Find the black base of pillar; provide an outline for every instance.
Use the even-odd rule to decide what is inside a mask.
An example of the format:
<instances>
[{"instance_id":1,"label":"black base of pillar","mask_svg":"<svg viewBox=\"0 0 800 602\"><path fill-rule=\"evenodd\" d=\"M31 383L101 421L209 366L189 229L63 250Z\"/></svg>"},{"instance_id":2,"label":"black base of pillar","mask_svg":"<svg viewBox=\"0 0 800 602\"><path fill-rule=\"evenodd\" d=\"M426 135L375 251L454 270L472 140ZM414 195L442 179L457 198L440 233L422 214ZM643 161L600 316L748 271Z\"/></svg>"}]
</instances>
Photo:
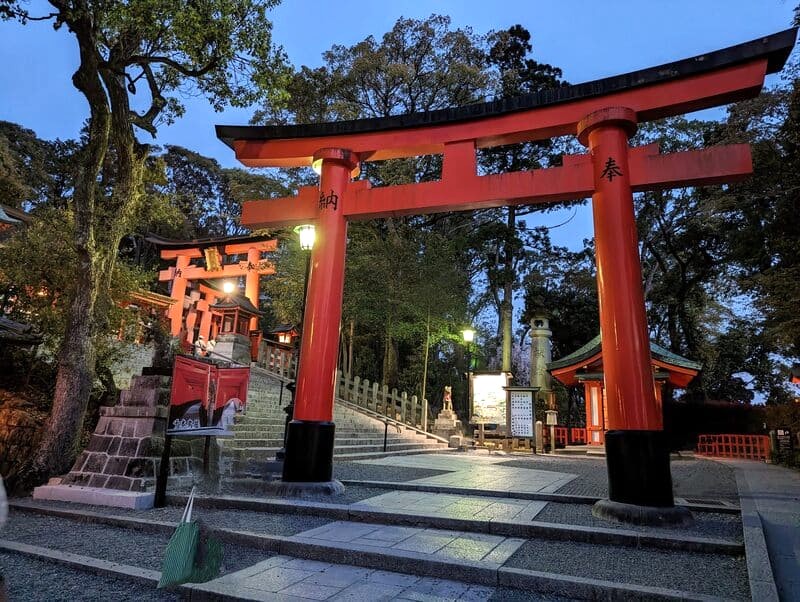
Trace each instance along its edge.
<instances>
[{"instance_id":1,"label":"black base of pillar","mask_svg":"<svg viewBox=\"0 0 800 602\"><path fill-rule=\"evenodd\" d=\"M282 480L286 482L327 482L332 480L332 469L335 425L331 422L324 422L293 420L288 425L286 441L286 448Z\"/></svg>"},{"instance_id":2,"label":"black base of pillar","mask_svg":"<svg viewBox=\"0 0 800 602\"><path fill-rule=\"evenodd\" d=\"M674 506L668 445L664 431L652 431L616 430L606 432L605 441L609 487L609 499L613 502L624 504L665 508Z\"/></svg>"}]
</instances>

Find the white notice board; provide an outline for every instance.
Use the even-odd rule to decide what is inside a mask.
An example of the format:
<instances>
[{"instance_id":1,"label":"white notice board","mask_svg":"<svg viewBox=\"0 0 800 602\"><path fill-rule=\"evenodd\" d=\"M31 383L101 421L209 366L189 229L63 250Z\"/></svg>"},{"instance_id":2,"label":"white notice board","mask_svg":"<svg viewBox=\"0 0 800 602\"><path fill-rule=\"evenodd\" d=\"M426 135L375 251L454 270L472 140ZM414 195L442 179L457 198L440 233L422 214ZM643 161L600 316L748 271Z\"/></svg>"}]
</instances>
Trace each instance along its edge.
<instances>
[{"instance_id":1,"label":"white notice board","mask_svg":"<svg viewBox=\"0 0 800 602\"><path fill-rule=\"evenodd\" d=\"M511 437L533 438L534 434L533 429L533 391L517 391L509 390L511 433Z\"/></svg>"}]
</instances>

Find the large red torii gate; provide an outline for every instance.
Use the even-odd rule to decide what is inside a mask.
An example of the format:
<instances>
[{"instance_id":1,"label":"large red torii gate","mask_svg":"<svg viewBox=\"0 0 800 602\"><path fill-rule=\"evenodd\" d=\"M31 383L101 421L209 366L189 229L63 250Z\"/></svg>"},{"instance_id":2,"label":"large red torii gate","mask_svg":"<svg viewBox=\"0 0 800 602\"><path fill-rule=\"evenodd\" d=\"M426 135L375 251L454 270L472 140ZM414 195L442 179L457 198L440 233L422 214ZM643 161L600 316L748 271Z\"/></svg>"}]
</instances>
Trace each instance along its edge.
<instances>
[{"instance_id":1,"label":"large red torii gate","mask_svg":"<svg viewBox=\"0 0 800 602\"><path fill-rule=\"evenodd\" d=\"M796 29L790 29L758 40L684 60L623 75L505 100L424 113L343 122L285 126L217 126L217 135L235 150L239 161L253 167L321 166L320 187L305 187L294 197L244 203L241 223L254 228L316 222L318 241L313 250L294 415L288 434L283 480L302 483L331 480L333 433L332 414L348 220L570 200L592 196L603 354L608 406L607 454L612 512L621 502L634 507L673 507L668 453L663 441L662 420L654 395L632 193L638 191L730 182L745 178L752 170L749 146L737 145L660 155L655 144L631 149L627 143L639 123L754 97L760 92L766 74L780 70L795 43ZM587 155L565 156L561 167L477 176L476 149L542 139L573 134L591 151ZM361 162L443 153L441 181L375 188L364 181L351 181Z\"/></svg>"}]
</instances>

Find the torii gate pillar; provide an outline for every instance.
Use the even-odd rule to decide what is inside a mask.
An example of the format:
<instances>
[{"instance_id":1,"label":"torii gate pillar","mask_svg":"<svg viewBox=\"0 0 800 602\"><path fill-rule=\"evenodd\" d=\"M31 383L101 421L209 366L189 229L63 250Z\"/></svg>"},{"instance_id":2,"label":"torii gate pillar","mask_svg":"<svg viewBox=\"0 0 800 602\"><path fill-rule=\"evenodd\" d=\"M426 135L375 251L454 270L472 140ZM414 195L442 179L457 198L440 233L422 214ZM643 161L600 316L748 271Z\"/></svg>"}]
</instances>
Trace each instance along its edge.
<instances>
[{"instance_id":1,"label":"torii gate pillar","mask_svg":"<svg viewBox=\"0 0 800 602\"><path fill-rule=\"evenodd\" d=\"M302 359L297 379L293 420L289 423L286 442L286 453L283 470L283 480L289 482L331 482L334 439L333 407L343 294L345 264L347 223L341 203L353 170L358 164L358 156L342 149L328 148L316 152L313 160L322 162L317 240L312 251L304 324L300 355Z\"/></svg>"},{"instance_id":2,"label":"torii gate pillar","mask_svg":"<svg viewBox=\"0 0 800 602\"><path fill-rule=\"evenodd\" d=\"M609 499L601 502L594 512L617 514L625 509L620 504L662 508L674 506L668 448L663 429L662 412L655 398L633 199L630 178L628 138L636 132L636 113L629 108L612 107L593 112L578 123L578 139L591 150L595 191L592 196L600 322L608 414L608 431L605 438L609 484Z\"/></svg>"}]
</instances>

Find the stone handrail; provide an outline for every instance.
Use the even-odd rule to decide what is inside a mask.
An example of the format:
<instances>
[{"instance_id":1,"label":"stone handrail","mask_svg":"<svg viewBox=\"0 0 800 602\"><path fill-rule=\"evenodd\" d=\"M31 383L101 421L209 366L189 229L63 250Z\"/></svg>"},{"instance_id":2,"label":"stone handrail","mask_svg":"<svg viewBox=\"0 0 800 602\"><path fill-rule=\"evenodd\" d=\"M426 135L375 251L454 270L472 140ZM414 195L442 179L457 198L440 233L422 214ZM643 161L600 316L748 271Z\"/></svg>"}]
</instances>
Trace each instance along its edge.
<instances>
[{"instance_id":1,"label":"stone handrail","mask_svg":"<svg viewBox=\"0 0 800 602\"><path fill-rule=\"evenodd\" d=\"M428 422L428 402L426 398L420 401L417 395L408 396L406 392L398 392L396 388L389 390L387 385L380 385L376 382L372 383L366 379L362 380L359 376L351 377L345 374L338 373L336 396L341 399L380 415L386 416L396 421L429 433Z\"/></svg>"},{"instance_id":2,"label":"stone handrail","mask_svg":"<svg viewBox=\"0 0 800 602\"><path fill-rule=\"evenodd\" d=\"M389 390L386 385L381 386L376 382L372 383L368 380L342 374L337 371L337 379L336 396L358 407L364 408L372 413L388 417L396 421L426 432L430 432L428 414L428 401L424 399L420 401L416 395L409 396L406 392L398 392L396 388ZM259 350L257 366L284 381L295 379L297 364L295 355L291 349L271 344L267 341L262 341Z\"/></svg>"}]
</instances>

